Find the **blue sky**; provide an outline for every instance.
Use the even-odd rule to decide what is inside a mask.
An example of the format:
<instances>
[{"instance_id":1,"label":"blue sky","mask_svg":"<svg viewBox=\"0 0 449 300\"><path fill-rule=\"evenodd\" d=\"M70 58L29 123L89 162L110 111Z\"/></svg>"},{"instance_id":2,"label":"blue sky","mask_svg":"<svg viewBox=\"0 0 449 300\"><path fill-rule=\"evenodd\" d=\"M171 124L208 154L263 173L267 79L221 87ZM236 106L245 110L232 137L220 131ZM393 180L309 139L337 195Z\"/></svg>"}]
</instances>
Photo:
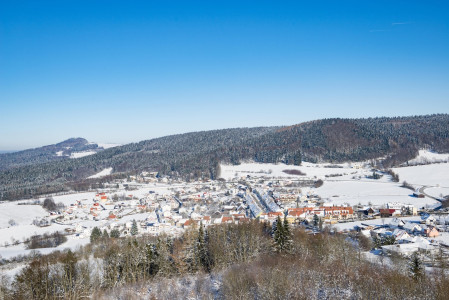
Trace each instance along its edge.
<instances>
[{"instance_id":1,"label":"blue sky","mask_svg":"<svg viewBox=\"0 0 449 300\"><path fill-rule=\"evenodd\" d=\"M89 141L127 143L176 133L223 128L294 124L319 118L411 115L449 112L449 3L445 1L209 1L32 1L1 0L0 5L0 150L15 150L55 143L71 137L86 137Z\"/></svg>"}]
</instances>

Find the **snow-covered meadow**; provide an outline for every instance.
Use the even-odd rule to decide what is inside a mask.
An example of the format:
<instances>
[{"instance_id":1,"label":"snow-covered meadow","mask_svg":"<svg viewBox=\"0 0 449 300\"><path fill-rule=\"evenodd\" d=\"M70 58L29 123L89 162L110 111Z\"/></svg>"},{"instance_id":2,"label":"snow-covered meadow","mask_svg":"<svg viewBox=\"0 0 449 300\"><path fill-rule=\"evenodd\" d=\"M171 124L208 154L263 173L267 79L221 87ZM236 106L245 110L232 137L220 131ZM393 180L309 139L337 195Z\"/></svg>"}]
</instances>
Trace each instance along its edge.
<instances>
[{"instance_id":1,"label":"snow-covered meadow","mask_svg":"<svg viewBox=\"0 0 449 300\"><path fill-rule=\"evenodd\" d=\"M323 198L329 203L337 205L347 204L352 206L357 204L382 206L392 202L407 204L412 204L416 207L437 207L440 203L429 197L421 198L412 197L413 192L400 186L404 180L417 187L430 186L425 190L430 195L437 197L449 194L449 163L443 163L396 168L394 170L399 176L401 182L391 182L391 176L385 174L379 179L370 179L366 176L372 175L371 169L367 163L327 164L314 164L306 162L299 166L279 164L243 163L239 165L221 165L221 176L228 180L235 178L243 178L247 176L273 178L323 180L324 184L318 188L304 188L302 193L311 193L316 194ZM284 170L299 170L306 175L294 175L286 174Z\"/></svg>"}]
</instances>

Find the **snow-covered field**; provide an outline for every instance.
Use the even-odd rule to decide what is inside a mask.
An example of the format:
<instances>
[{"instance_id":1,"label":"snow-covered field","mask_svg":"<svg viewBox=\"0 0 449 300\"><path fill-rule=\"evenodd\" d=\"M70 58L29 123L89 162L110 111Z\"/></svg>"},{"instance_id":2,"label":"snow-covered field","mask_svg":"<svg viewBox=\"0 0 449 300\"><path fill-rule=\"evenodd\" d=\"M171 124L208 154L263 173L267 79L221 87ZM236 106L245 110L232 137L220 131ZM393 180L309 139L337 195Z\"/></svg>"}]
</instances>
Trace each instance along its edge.
<instances>
[{"instance_id":1,"label":"snow-covered field","mask_svg":"<svg viewBox=\"0 0 449 300\"><path fill-rule=\"evenodd\" d=\"M119 146L123 145L122 144L110 143L95 143L99 146L97 147L101 147L105 149L111 148Z\"/></svg>"},{"instance_id":2,"label":"snow-covered field","mask_svg":"<svg viewBox=\"0 0 449 300\"><path fill-rule=\"evenodd\" d=\"M429 198L420 198L412 197L410 190L400 187L400 184L391 182L372 180L365 180L361 181L325 181L322 187L315 190L315 192L323 198L330 199L330 203L338 205L347 204L353 206L358 204L367 205L385 205L390 202L395 202L407 204L412 204L416 207L433 207L439 204L437 201Z\"/></svg>"},{"instance_id":3,"label":"snow-covered field","mask_svg":"<svg viewBox=\"0 0 449 300\"><path fill-rule=\"evenodd\" d=\"M441 198L445 196L449 195L449 188L435 187L431 187L425 189L426 194L428 194L434 197Z\"/></svg>"},{"instance_id":4,"label":"snow-covered field","mask_svg":"<svg viewBox=\"0 0 449 300\"><path fill-rule=\"evenodd\" d=\"M411 159L408 163L411 165L426 164L438 162L448 162L449 160L449 154L441 154L426 150L420 150L418 156L412 160Z\"/></svg>"},{"instance_id":5,"label":"snow-covered field","mask_svg":"<svg viewBox=\"0 0 449 300\"><path fill-rule=\"evenodd\" d=\"M247 175L260 177L264 176L271 177L295 178L314 179L324 179L326 175L332 175L341 174L345 176L343 178L366 174L366 169L359 169L351 168L351 164L339 164L339 168L335 168L327 167L331 164L314 164L305 162L300 166L280 164L245 163L236 166L232 165L221 165L221 177L225 179L229 180L235 177L246 177ZM306 175L292 175L282 172L285 170L299 170ZM342 179L339 177L334 177L334 179ZM333 166L337 166L335 163Z\"/></svg>"},{"instance_id":6,"label":"snow-covered field","mask_svg":"<svg viewBox=\"0 0 449 300\"><path fill-rule=\"evenodd\" d=\"M282 164L245 163L237 166L227 165L221 165L221 176L228 180L236 177L240 178L248 175L252 177L274 177L312 179L321 179L325 182L322 187L316 189L312 188L304 188L303 193L313 193L318 195L325 199L329 203L337 205L347 204L352 206L357 204L368 205L385 205L390 202L397 202L407 204L412 204L416 207L435 207L440 203L428 197L424 198L418 198L412 197L410 190L400 187L401 183L396 183L391 181L390 176L386 175L377 180L365 178L373 173L367 165L362 163L346 164L339 164L340 168L335 168L329 167L329 164L314 164L305 162L300 166L294 166ZM401 181L405 179L419 186L425 185L429 185L429 183L444 182L449 186L449 164L436 164L434 165L416 166L404 168L398 168L394 170L400 175ZM282 172L291 169L298 170L306 174L305 176L291 175ZM428 171L422 172L423 168ZM400 174L405 174L404 178Z\"/></svg>"},{"instance_id":7,"label":"snow-covered field","mask_svg":"<svg viewBox=\"0 0 449 300\"><path fill-rule=\"evenodd\" d=\"M5 228L9 226L9 221L14 220L17 225L30 225L35 218L41 218L49 214L39 205L18 205L19 202L4 202L0 204L0 229ZM0 239L3 237L0 233Z\"/></svg>"},{"instance_id":8,"label":"snow-covered field","mask_svg":"<svg viewBox=\"0 0 449 300\"><path fill-rule=\"evenodd\" d=\"M442 187L449 188L449 163L438 163L440 164L435 164L415 166L408 167L394 168L394 172L398 174L401 182L406 181L411 184L419 186L427 186Z\"/></svg>"},{"instance_id":9,"label":"snow-covered field","mask_svg":"<svg viewBox=\"0 0 449 300\"><path fill-rule=\"evenodd\" d=\"M70 158L74 159L83 157L95 154L98 152L94 151L84 151L82 152L72 152L70 156Z\"/></svg>"}]
</instances>

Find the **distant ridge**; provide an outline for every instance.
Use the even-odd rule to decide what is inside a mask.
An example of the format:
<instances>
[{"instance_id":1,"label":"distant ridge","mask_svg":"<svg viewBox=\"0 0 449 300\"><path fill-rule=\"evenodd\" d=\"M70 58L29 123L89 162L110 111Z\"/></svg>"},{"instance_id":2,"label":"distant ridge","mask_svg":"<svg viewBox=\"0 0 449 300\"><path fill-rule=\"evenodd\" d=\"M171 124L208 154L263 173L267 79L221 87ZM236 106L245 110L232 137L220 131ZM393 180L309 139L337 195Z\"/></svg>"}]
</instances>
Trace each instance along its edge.
<instances>
[{"instance_id":1,"label":"distant ridge","mask_svg":"<svg viewBox=\"0 0 449 300\"><path fill-rule=\"evenodd\" d=\"M44 162L40 161L46 155L26 155L30 150L0 156L0 187L0 199L12 199L32 196L37 194L65 190L71 188L86 188L93 182L85 179L107 168L112 168L112 176L123 176L145 170L158 172L162 175L180 176L185 179L206 178L219 178L219 162L237 164L245 160L267 163L299 164L303 161L318 162L337 162L370 160L382 158L380 162L385 168L403 163L415 157L420 149L430 149L442 153L449 152L449 114L444 114L389 118L345 119L338 118L317 120L286 127L272 127L240 128L195 132L175 135L133 143L100 151L96 154L76 159L58 159L53 157ZM86 140L71 139L62 143L78 143L82 148ZM15 159L14 164L1 161L7 156ZM54 152L59 144L48 146Z\"/></svg>"},{"instance_id":2,"label":"distant ridge","mask_svg":"<svg viewBox=\"0 0 449 300\"><path fill-rule=\"evenodd\" d=\"M0 156L0 171L20 167L43 163L58 160L62 160L68 158L73 153L87 151L100 151L104 149L96 144L89 143L85 138L71 138L53 145L19 151L15 151L3 153Z\"/></svg>"}]
</instances>

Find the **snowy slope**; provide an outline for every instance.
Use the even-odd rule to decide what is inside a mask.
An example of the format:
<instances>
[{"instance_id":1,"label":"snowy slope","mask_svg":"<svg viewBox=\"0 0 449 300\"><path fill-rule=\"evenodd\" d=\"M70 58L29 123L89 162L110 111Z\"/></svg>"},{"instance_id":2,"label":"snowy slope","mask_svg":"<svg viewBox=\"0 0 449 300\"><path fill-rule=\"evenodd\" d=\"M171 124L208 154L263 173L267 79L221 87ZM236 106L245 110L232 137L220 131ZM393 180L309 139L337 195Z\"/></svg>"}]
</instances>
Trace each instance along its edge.
<instances>
[{"instance_id":1,"label":"snowy slope","mask_svg":"<svg viewBox=\"0 0 449 300\"><path fill-rule=\"evenodd\" d=\"M111 174L113 168L111 167L112 168L107 168L94 175L88 177L89 179L92 178L98 178L106 176Z\"/></svg>"},{"instance_id":2,"label":"snowy slope","mask_svg":"<svg viewBox=\"0 0 449 300\"><path fill-rule=\"evenodd\" d=\"M35 218L41 218L47 216L48 212L44 210L41 206L37 205L18 205L19 202L5 202L0 205L0 228L4 228L9 227L8 221L12 219L19 225L30 225Z\"/></svg>"},{"instance_id":3,"label":"snowy slope","mask_svg":"<svg viewBox=\"0 0 449 300\"><path fill-rule=\"evenodd\" d=\"M84 151L82 152L72 152L70 156L70 158L74 159L83 157L95 154L98 152L94 151Z\"/></svg>"},{"instance_id":4,"label":"snowy slope","mask_svg":"<svg viewBox=\"0 0 449 300\"><path fill-rule=\"evenodd\" d=\"M441 154L426 150L419 150L419 153L417 157L407 163L410 165L414 165L427 164L439 162L448 162L449 160L449 154Z\"/></svg>"},{"instance_id":5,"label":"snowy slope","mask_svg":"<svg viewBox=\"0 0 449 300\"><path fill-rule=\"evenodd\" d=\"M439 164L435 164L416 166L397 168L393 169L399 176L401 182L406 181L411 184L418 185L423 185L445 187L449 187L449 163L443 163Z\"/></svg>"}]
</instances>

